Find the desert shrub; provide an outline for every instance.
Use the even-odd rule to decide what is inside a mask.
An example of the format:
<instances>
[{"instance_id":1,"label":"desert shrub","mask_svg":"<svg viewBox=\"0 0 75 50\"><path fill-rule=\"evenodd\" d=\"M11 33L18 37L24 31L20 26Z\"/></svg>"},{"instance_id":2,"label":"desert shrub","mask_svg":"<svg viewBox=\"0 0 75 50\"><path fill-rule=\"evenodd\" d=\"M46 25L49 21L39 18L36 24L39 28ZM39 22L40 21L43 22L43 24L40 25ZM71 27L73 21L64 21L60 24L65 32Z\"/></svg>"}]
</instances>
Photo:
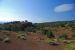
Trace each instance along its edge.
<instances>
[{"instance_id":1,"label":"desert shrub","mask_svg":"<svg viewBox=\"0 0 75 50\"><path fill-rule=\"evenodd\" d=\"M65 50L75 50L75 43L68 43L70 44L66 44Z\"/></svg>"},{"instance_id":2,"label":"desert shrub","mask_svg":"<svg viewBox=\"0 0 75 50\"><path fill-rule=\"evenodd\" d=\"M72 32L72 37L75 38L75 31Z\"/></svg>"},{"instance_id":3,"label":"desert shrub","mask_svg":"<svg viewBox=\"0 0 75 50\"><path fill-rule=\"evenodd\" d=\"M49 45L54 45L55 46L59 45L59 41L58 43L57 39L50 39L50 38L47 40Z\"/></svg>"},{"instance_id":4,"label":"desert shrub","mask_svg":"<svg viewBox=\"0 0 75 50\"><path fill-rule=\"evenodd\" d=\"M47 33L47 37L49 38L54 37L54 36L53 32L49 31Z\"/></svg>"},{"instance_id":5,"label":"desert shrub","mask_svg":"<svg viewBox=\"0 0 75 50\"><path fill-rule=\"evenodd\" d=\"M63 23L59 25L62 27L65 27L65 23Z\"/></svg>"},{"instance_id":6,"label":"desert shrub","mask_svg":"<svg viewBox=\"0 0 75 50\"><path fill-rule=\"evenodd\" d=\"M44 30L43 29L43 33L45 36L46 34L48 38L50 38L54 37L54 35L52 31Z\"/></svg>"},{"instance_id":7,"label":"desert shrub","mask_svg":"<svg viewBox=\"0 0 75 50\"><path fill-rule=\"evenodd\" d=\"M58 37L63 40L67 39L67 34L65 33L60 36Z\"/></svg>"},{"instance_id":8,"label":"desert shrub","mask_svg":"<svg viewBox=\"0 0 75 50\"><path fill-rule=\"evenodd\" d=\"M75 27L72 27L72 30L75 30Z\"/></svg>"},{"instance_id":9,"label":"desert shrub","mask_svg":"<svg viewBox=\"0 0 75 50\"><path fill-rule=\"evenodd\" d=\"M16 36L20 39L26 40L26 36L23 34L19 34Z\"/></svg>"},{"instance_id":10,"label":"desert shrub","mask_svg":"<svg viewBox=\"0 0 75 50\"><path fill-rule=\"evenodd\" d=\"M65 45L66 44L69 44L73 42L74 41L68 40L64 40Z\"/></svg>"},{"instance_id":11,"label":"desert shrub","mask_svg":"<svg viewBox=\"0 0 75 50\"><path fill-rule=\"evenodd\" d=\"M27 27L23 30L26 32L36 32L36 29L33 27Z\"/></svg>"},{"instance_id":12,"label":"desert shrub","mask_svg":"<svg viewBox=\"0 0 75 50\"><path fill-rule=\"evenodd\" d=\"M49 30L44 30L43 29L42 34L46 35L48 31Z\"/></svg>"}]
</instances>

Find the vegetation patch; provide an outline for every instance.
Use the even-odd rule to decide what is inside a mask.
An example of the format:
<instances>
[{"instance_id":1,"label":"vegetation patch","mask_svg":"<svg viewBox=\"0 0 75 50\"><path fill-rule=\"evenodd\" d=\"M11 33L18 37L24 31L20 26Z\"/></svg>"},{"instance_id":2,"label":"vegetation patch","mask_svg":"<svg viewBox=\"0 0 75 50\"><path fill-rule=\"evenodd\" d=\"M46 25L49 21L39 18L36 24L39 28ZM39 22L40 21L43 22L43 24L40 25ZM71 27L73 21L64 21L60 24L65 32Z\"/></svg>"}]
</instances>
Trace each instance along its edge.
<instances>
[{"instance_id":1,"label":"vegetation patch","mask_svg":"<svg viewBox=\"0 0 75 50\"><path fill-rule=\"evenodd\" d=\"M75 50L75 43L68 43L70 44L66 44L65 50Z\"/></svg>"},{"instance_id":2,"label":"vegetation patch","mask_svg":"<svg viewBox=\"0 0 75 50\"><path fill-rule=\"evenodd\" d=\"M52 39L48 38L47 41L48 44L50 45L54 45L55 46L59 45L59 43L57 39L50 38Z\"/></svg>"}]
</instances>

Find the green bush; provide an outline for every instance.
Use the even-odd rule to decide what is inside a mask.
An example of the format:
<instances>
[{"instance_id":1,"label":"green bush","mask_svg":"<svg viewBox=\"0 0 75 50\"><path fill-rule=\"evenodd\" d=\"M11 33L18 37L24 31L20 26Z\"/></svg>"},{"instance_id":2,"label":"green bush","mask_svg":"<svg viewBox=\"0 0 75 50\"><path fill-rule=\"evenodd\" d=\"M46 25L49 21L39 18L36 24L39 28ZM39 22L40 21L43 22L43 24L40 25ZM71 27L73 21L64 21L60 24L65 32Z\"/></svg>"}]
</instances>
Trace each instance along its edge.
<instances>
[{"instance_id":1,"label":"green bush","mask_svg":"<svg viewBox=\"0 0 75 50\"><path fill-rule=\"evenodd\" d=\"M50 38L54 37L54 35L52 31L45 30L44 29L42 34L47 35L48 38Z\"/></svg>"},{"instance_id":2,"label":"green bush","mask_svg":"<svg viewBox=\"0 0 75 50\"><path fill-rule=\"evenodd\" d=\"M43 29L42 34L46 35L48 31L49 30L44 30Z\"/></svg>"},{"instance_id":3,"label":"green bush","mask_svg":"<svg viewBox=\"0 0 75 50\"><path fill-rule=\"evenodd\" d=\"M67 39L67 34L65 33L60 36L58 37L63 40Z\"/></svg>"},{"instance_id":4,"label":"green bush","mask_svg":"<svg viewBox=\"0 0 75 50\"><path fill-rule=\"evenodd\" d=\"M49 31L47 33L47 37L50 38L54 37L54 36L53 32Z\"/></svg>"}]
</instances>

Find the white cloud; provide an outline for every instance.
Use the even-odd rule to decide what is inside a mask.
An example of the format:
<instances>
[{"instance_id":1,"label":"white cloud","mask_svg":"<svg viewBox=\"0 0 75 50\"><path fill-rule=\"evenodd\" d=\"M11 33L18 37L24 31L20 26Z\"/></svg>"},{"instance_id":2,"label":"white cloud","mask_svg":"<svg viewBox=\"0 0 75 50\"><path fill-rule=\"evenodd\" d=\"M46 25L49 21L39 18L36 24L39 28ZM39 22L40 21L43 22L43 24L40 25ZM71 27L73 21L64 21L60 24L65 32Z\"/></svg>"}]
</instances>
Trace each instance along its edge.
<instances>
[{"instance_id":1,"label":"white cloud","mask_svg":"<svg viewBox=\"0 0 75 50\"><path fill-rule=\"evenodd\" d=\"M57 12L63 12L72 10L74 8L75 4L60 4L62 5L57 5L59 6L55 7L54 11Z\"/></svg>"}]
</instances>

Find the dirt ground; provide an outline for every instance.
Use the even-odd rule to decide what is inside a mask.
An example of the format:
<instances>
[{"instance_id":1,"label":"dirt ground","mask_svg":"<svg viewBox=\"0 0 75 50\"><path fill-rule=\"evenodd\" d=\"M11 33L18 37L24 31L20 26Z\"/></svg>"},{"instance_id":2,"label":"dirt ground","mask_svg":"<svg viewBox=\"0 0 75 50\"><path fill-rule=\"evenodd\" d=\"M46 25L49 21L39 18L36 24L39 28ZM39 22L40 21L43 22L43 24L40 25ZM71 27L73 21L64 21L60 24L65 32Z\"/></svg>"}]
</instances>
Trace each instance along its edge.
<instances>
[{"instance_id":1,"label":"dirt ground","mask_svg":"<svg viewBox=\"0 0 75 50\"><path fill-rule=\"evenodd\" d=\"M15 32L9 32L11 41L12 42L8 43L0 42L0 50L64 50L64 46L65 47L63 43L61 42L60 41L60 45L56 46L53 46L46 43L42 41L40 41L38 37L41 37L41 35L37 34L31 34L27 36L26 40L18 39ZM2 34L4 33L0 32L0 36L4 35Z\"/></svg>"}]
</instances>

